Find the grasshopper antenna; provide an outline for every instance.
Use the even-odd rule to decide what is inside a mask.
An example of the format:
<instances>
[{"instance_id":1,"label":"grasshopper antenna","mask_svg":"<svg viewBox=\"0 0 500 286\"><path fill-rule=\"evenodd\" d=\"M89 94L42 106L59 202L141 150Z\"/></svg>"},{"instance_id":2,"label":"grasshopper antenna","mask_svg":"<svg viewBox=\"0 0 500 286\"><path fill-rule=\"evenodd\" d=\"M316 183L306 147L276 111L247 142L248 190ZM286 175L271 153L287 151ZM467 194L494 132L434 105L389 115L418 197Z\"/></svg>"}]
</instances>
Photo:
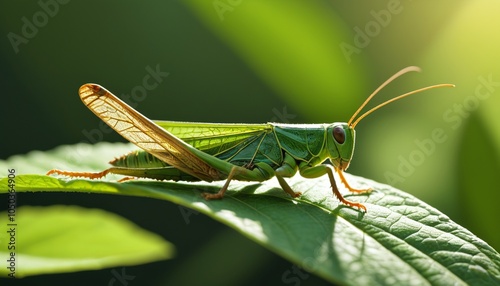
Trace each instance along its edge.
<instances>
[{"instance_id":1,"label":"grasshopper antenna","mask_svg":"<svg viewBox=\"0 0 500 286\"><path fill-rule=\"evenodd\" d=\"M360 112L367 104L377 93L391 82L406 73L411 72L419 72L422 70L418 67L414 66L411 66L404 68L392 76L379 86L363 103L357 110L353 115L348 122L349 127L354 129L357 124L364 118L376 110L388 104L403 98L417 93L436 88L447 87L456 87L452 84L439 84L426 87L415 90L398 96L388 100L380 104L366 112L353 122L353 121Z\"/></svg>"}]
</instances>

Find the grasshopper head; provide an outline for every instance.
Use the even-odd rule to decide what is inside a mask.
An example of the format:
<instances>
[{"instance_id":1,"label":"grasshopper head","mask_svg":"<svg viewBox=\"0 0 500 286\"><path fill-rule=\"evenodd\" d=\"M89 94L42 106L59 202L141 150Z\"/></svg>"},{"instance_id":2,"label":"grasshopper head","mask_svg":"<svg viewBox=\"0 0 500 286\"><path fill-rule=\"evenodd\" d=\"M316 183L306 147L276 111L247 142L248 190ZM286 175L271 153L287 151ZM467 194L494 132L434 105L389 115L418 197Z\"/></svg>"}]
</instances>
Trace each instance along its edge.
<instances>
[{"instance_id":1,"label":"grasshopper head","mask_svg":"<svg viewBox=\"0 0 500 286\"><path fill-rule=\"evenodd\" d=\"M355 131L353 128L349 127L347 123L333 123L327 127L327 148L329 153L329 157L332 164L337 168L345 171L348 167L350 162L353 155L355 143Z\"/></svg>"}]
</instances>

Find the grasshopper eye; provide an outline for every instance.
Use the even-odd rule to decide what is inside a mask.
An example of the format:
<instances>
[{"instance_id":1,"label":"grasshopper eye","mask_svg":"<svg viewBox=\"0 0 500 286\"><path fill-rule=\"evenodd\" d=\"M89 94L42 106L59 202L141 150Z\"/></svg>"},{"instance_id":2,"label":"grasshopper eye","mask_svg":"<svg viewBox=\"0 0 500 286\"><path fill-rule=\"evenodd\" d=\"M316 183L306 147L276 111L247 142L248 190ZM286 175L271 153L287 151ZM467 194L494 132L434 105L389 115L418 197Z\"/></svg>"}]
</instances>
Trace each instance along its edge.
<instances>
[{"instance_id":1,"label":"grasshopper eye","mask_svg":"<svg viewBox=\"0 0 500 286\"><path fill-rule=\"evenodd\" d=\"M333 128L333 136L337 143L342 144L344 143L345 139L345 132L343 128L339 126L337 126Z\"/></svg>"}]
</instances>

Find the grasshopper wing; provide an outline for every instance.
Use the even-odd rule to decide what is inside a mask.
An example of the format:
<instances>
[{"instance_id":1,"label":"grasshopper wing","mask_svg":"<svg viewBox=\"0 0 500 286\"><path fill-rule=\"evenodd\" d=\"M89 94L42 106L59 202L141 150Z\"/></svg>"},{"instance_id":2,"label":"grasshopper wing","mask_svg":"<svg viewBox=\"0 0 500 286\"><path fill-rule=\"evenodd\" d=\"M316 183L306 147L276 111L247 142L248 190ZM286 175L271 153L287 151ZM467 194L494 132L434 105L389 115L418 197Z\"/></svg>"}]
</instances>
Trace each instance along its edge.
<instances>
[{"instance_id":1,"label":"grasshopper wing","mask_svg":"<svg viewBox=\"0 0 500 286\"><path fill-rule=\"evenodd\" d=\"M106 89L96 84L86 84L79 88L79 93L82 100L87 107L113 129L129 141L163 161L186 173L206 181L218 180L226 177L225 175L201 158L202 152L189 145L159 126L129 106Z\"/></svg>"},{"instance_id":2,"label":"grasshopper wing","mask_svg":"<svg viewBox=\"0 0 500 286\"><path fill-rule=\"evenodd\" d=\"M217 156L231 149L238 149L243 148L249 138L255 138L265 133L273 132L271 124L250 124L228 123L213 123L191 122L165 121L155 121L153 122L195 148L213 156Z\"/></svg>"}]
</instances>

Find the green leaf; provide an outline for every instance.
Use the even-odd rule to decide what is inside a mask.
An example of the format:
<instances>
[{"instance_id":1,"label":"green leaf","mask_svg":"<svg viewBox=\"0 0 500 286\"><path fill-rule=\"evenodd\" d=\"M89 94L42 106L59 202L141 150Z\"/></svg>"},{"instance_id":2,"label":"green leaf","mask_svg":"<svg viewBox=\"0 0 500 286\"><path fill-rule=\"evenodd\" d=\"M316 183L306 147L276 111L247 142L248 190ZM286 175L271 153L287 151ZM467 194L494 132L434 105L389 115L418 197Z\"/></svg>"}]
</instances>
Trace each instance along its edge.
<instances>
[{"instance_id":1,"label":"green leaf","mask_svg":"<svg viewBox=\"0 0 500 286\"><path fill-rule=\"evenodd\" d=\"M461 155L458 160L459 195L462 213L466 224L479 235L480 235L492 245L498 247L500 244L500 233L492 230L491 226L498 223L497 203L500 199L500 194L495 186L498 184L497 177L500 166L500 155L494 142L493 136L482 119L478 114L474 114L466 121L460 147L458 151Z\"/></svg>"},{"instance_id":2,"label":"green leaf","mask_svg":"<svg viewBox=\"0 0 500 286\"><path fill-rule=\"evenodd\" d=\"M288 180L292 188L303 193L300 198L292 199L285 194L274 179L261 183L232 182L225 198L218 201L205 201L199 194L203 191L217 192L223 182L178 183L143 180L130 181L122 183L76 179L62 179L40 175L17 175L16 180L17 192L51 191L105 193L149 197L171 201L205 214L233 228L254 241L288 259L300 267L329 281L349 285L450 285L455 284L490 285L500 283L500 255L490 246L440 212L411 196L394 188L365 179L345 174L350 183L357 187L371 187L375 190L370 195L348 195L349 199L362 202L366 205L368 212L364 213L339 204L332 194L327 178L305 179L297 176ZM66 147L47 153L57 165L57 158L66 158L72 147ZM92 147L99 155L106 149L112 152L124 145L97 144ZM30 154L17 158L18 167L24 162L34 162ZM80 171L101 171L81 164ZM1 192L6 192L6 179L1 179L0 184ZM101 161L102 157L98 156L95 160ZM1 166L8 166L10 162L6 162ZM282 278L287 281L286 272Z\"/></svg>"},{"instance_id":3,"label":"green leaf","mask_svg":"<svg viewBox=\"0 0 500 286\"><path fill-rule=\"evenodd\" d=\"M16 209L12 220L7 221L7 212L0 213L0 225L4 228L0 234L0 240L3 246L0 250L0 255L5 265L5 260L10 260L7 266L14 268L0 267L0 276L5 277L12 275L18 278L41 274L71 272L127 265L135 265L170 258L173 254L173 246L162 238L155 234L142 229L121 217L105 211L96 209L87 209L75 206L68 206L56 205L48 207L38 207L24 206ZM18 181L22 189L26 182L20 177ZM7 249L7 242L12 247ZM3 186L5 191L5 180Z\"/></svg>"}]
</instances>

